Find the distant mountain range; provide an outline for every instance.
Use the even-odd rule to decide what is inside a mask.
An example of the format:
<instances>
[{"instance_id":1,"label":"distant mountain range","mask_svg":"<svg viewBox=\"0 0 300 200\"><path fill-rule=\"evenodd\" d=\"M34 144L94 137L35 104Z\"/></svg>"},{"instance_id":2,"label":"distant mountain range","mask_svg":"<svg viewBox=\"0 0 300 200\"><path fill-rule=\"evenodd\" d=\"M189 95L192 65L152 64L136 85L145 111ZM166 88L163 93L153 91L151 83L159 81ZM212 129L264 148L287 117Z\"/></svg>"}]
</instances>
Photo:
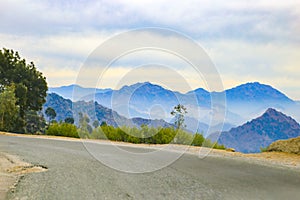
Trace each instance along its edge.
<instances>
[{"instance_id":1,"label":"distant mountain range","mask_svg":"<svg viewBox=\"0 0 300 200\"><path fill-rule=\"evenodd\" d=\"M68 99L75 101L81 100L80 99L84 96L85 96L96 93L102 93L107 92L113 90L111 89L107 89L89 88L85 88L75 84L74 84L67 86L55 87L51 87L49 88L48 93L54 93L58 94L63 97L63 98ZM76 93L72 93L75 91L76 91Z\"/></svg>"},{"instance_id":2,"label":"distant mountain range","mask_svg":"<svg viewBox=\"0 0 300 200\"><path fill-rule=\"evenodd\" d=\"M269 146L273 142L279 140L293 138L300 136L300 125L292 118L282 113L275 110L276 109L269 108L263 115L259 117L236 128L232 128L231 130L226 132L222 132L217 141L221 144L223 144L227 147L235 148L238 151L246 153L251 153L260 152L260 148ZM216 137L216 135L212 135L211 138Z\"/></svg>"},{"instance_id":3,"label":"distant mountain range","mask_svg":"<svg viewBox=\"0 0 300 200\"><path fill-rule=\"evenodd\" d=\"M51 93L47 95L46 103L43 106L43 113L48 107L52 107L55 110L57 115L55 119L58 121L63 121L68 117L74 117L76 125L78 123L79 113L80 112L89 116L91 123L97 119L100 123L105 122L109 125L116 126L114 127L125 125L133 127L134 126L139 127L144 124L152 127L169 127L175 125L168 123L163 120L155 120L140 118L135 118L129 119L120 115L116 112L99 104L99 103L91 101L87 102L83 101L79 101L73 102L69 99L66 99L54 93Z\"/></svg>"},{"instance_id":4,"label":"distant mountain range","mask_svg":"<svg viewBox=\"0 0 300 200\"><path fill-rule=\"evenodd\" d=\"M75 95L75 100L81 99L86 101L95 100L100 104L115 111L128 118L138 117L156 119L162 119L166 121L170 121L171 117L170 113L174 106L180 103L184 105L188 108L188 119L186 122L190 130L195 130L195 120L199 122L199 127L203 127L210 124L213 113L211 110L211 95L219 96L226 94L226 114L225 123L233 127L253 118L268 108L272 107L282 111L300 120L300 113L295 112L295 107L300 108L300 104L295 102L279 91L270 86L256 82L243 84L234 88L226 90L222 92L209 92L202 88L191 91L184 94L176 91L168 90L158 85L147 82L143 83L138 83L128 86L127 85L118 90L106 89L85 88L75 85L65 86L58 88L50 88L49 91L54 92L65 98L72 98L73 90Z\"/></svg>"},{"instance_id":5,"label":"distant mountain range","mask_svg":"<svg viewBox=\"0 0 300 200\"><path fill-rule=\"evenodd\" d=\"M296 137L300 135L300 126L295 120L282 113L283 112L299 120L300 118L300 105L299 101L294 101L276 89L270 86L256 82L243 84L234 88L226 90L222 92L209 92L201 88L185 93L185 94L175 91L168 90L158 85L153 84L149 82L139 83L128 86L123 86L120 90L85 88L75 85L66 86L57 88L50 88L49 92L55 92L59 94L49 93L47 97L47 101L44 105L44 110L48 107L53 107L57 113L57 120L59 121L71 116L78 120L78 113L80 112L88 114L91 120L104 121L109 124L115 126L125 125L138 127L144 124L155 127L161 126L163 127L174 126L170 113L174 106L180 103L187 107L188 113L185 118L185 123L191 132L202 132L204 135L216 140L227 147L232 147L241 152L259 152L261 147L265 147L279 139L286 139ZM211 96L217 97L226 94L226 105L217 105L214 109L225 109L226 116L224 121L220 120L216 122L211 122L212 116L216 114L211 107ZM253 120L260 113L262 113L267 110L263 115ZM217 132L221 132L219 139ZM75 99L74 103L69 99Z\"/></svg>"},{"instance_id":6,"label":"distant mountain range","mask_svg":"<svg viewBox=\"0 0 300 200\"><path fill-rule=\"evenodd\" d=\"M295 103L285 95L279 91L268 85L262 84L258 82L252 82L254 83L249 83L243 84L234 88L226 90L227 101L231 103L235 103L239 102L244 103L244 102L251 103L262 103L260 102L270 103L275 102L275 103L279 102L290 103Z\"/></svg>"}]
</instances>

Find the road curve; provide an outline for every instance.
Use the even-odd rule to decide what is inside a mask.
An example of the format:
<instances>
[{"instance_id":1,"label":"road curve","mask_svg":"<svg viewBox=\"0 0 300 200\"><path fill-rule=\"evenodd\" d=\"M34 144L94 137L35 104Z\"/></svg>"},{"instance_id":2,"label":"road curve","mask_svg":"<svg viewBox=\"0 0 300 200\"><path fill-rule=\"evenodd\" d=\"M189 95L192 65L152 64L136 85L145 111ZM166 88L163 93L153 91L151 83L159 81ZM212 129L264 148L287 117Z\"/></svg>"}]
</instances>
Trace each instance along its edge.
<instances>
[{"instance_id":1,"label":"road curve","mask_svg":"<svg viewBox=\"0 0 300 200\"><path fill-rule=\"evenodd\" d=\"M78 141L67 141L50 139L19 137L0 135L0 152L16 155L28 162L33 164L46 166L49 170L45 172L28 174L23 177L18 184L16 190L8 195L9 199L81 199L232 199L299 199L300 193L300 172L295 170L263 166L254 164L250 164L241 160L212 157L209 156L204 159L199 159L196 155L185 154L173 163L165 168L149 173L133 174L121 172L110 168L104 165L89 154L84 145ZM111 152L107 157L116 162L124 158L120 155L112 150L110 145L99 144L103 152ZM146 151L138 147L133 150L137 153ZM176 152L168 152L165 154L173 154Z\"/></svg>"}]
</instances>

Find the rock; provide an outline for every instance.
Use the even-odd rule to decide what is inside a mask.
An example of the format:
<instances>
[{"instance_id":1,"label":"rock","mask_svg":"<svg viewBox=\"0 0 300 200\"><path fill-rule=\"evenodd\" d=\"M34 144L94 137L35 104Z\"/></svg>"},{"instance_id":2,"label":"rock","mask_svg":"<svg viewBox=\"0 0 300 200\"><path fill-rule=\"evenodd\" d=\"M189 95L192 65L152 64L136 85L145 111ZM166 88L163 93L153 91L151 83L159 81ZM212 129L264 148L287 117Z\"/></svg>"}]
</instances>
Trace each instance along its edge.
<instances>
[{"instance_id":1,"label":"rock","mask_svg":"<svg viewBox=\"0 0 300 200\"><path fill-rule=\"evenodd\" d=\"M296 137L298 138L294 138L285 140L279 140L275 142L272 143L267 149L267 151L271 151L284 152L289 153L300 154L300 137Z\"/></svg>"}]
</instances>

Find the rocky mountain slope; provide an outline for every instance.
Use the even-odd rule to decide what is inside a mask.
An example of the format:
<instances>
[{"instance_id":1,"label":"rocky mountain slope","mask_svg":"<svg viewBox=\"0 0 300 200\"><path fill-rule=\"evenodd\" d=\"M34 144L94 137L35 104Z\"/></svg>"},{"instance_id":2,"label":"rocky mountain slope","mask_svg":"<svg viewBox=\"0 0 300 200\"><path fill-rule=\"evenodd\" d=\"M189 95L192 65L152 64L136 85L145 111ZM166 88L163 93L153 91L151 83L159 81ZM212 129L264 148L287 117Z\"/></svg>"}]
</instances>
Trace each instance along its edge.
<instances>
[{"instance_id":1,"label":"rocky mountain slope","mask_svg":"<svg viewBox=\"0 0 300 200\"><path fill-rule=\"evenodd\" d=\"M50 89L50 91L56 91L64 97L69 96L71 89L76 89L75 95L85 96L83 99L87 101L91 100L95 100L100 104L115 111L128 118L137 117L163 119L168 122L171 117L170 112L173 107L179 103L185 105L188 109L188 118L192 120L186 124L193 124L195 120L199 123L209 124L213 114L211 108L211 95L217 96L226 95L226 101L227 105L225 122L229 124L239 125L253 118L266 109L271 107L282 110L297 119L300 119L300 114L294 111L298 104L281 92L270 86L256 82L243 84L233 88L220 92L209 92L202 88L195 89L184 94L179 92L166 89L158 85L147 82L130 85L126 85L118 90L84 88L80 88L72 86ZM88 90L91 94L86 94ZM192 126L187 128L193 129Z\"/></svg>"},{"instance_id":2,"label":"rocky mountain slope","mask_svg":"<svg viewBox=\"0 0 300 200\"><path fill-rule=\"evenodd\" d=\"M293 138L300 136L300 126L295 120L288 116L274 109L269 108L263 115L259 117L236 128L232 128L229 132L222 132L218 140L219 144L223 144L227 147L235 148L238 151L247 153L254 152L260 152L260 148L269 146L273 142L279 140Z\"/></svg>"},{"instance_id":3,"label":"rocky mountain slope","mask_svg":"<svg viewBox=\"0 0 300 200\"><path fill-rule=\"evenodd\" d=\"M62 97L54 93L48 94L46 103L43 106L43 112L49 107L51 107L55 110L57 115L55 119L58 121L62 121L68 117L73 117L76 123L78 122L79 112L86 114L89 116L91 123L95 120L98 120L101 124L101 122L105 122L110 125L115 126L120 126L124 125L131 126L135 126L139 127L144 124L149 126L156 127L168 127L173 125L163 120L155 120L140 118L135 118L129 119L108 108L101 105L97 102L89 101L90 102L82 101L73 102L70 100Z\"/></svg>"}]
</instances>

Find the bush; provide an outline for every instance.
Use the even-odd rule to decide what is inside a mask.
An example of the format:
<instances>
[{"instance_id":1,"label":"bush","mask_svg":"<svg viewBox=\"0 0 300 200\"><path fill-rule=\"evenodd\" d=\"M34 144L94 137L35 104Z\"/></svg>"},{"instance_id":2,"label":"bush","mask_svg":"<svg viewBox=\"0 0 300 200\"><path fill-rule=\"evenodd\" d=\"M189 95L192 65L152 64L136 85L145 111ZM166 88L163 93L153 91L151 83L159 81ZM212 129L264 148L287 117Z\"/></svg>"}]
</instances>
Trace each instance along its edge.
<instances>
[{"instance_id":1,"label":"bush","mask_svg":"<svg viewBox=\"0 0 300 200\"><path fill-rule=\"evenodd\" d=\"M203 143L205 139L203 135L202 134L196 133L194 136L194 138L191 145L196 146L202 146Z\"/></svg>"},{"instance_id":2,"label":"bush","mask_svg":"<svg viewBox=\"0 0 300 200\"><path fill-rule=\"evenodd\" d=\"M223 145L221 145L216 142L212 142L211 140L207 139L205 139L202 145L204 147L212 148L216 149L220 149L224 150L227 148Z\"/></svg>"},{"instance_id":3,"label":"bush","mask_svg":"<svg viewBox=\"0 0 300 200\"><path fill-rule=\"evenodd\" d=\"M75 125L67 123L55 123L50 125L50 126L46 132L47 135L51 135L81 138L102 139L106 139L114 141L120 141L134 143L159 144L167 144L171 143L176 144L180 144L206 147L220 149L225 149L225 145L220 145L216 143L211 142L209 139L205 139L203 135L197 132L195 135L183 130L177 130L172 127L163 128L161 127L156 128L144 126L140 128L133 127L133 128L125 126L121 127L115 127L106 125L95 128L90 135L87 129L83 129L81 128L77 129Z\"/></svg>"},{"instance_id":4,"label":"bush","mask_svg":"<svg viewBox=\"0 0 300 200\"><path fill-rule=\"evenodd\" d=\"M268 147L260 147L260 151L263 152L267 152Z\"/></svg>"},{"instance_id":5,"label":"bush","mask_svg":"<svg viewBox=\"0 0 300 200\"><path fill-rule=\"evenodd\" d=\"M52 124L51 124L46 132L47 135L62 136L68 137L72 137L79 138L78 131L77 132L77 127L75 125L67 123L54 123Z\"/></svg>"}]
</instances>

